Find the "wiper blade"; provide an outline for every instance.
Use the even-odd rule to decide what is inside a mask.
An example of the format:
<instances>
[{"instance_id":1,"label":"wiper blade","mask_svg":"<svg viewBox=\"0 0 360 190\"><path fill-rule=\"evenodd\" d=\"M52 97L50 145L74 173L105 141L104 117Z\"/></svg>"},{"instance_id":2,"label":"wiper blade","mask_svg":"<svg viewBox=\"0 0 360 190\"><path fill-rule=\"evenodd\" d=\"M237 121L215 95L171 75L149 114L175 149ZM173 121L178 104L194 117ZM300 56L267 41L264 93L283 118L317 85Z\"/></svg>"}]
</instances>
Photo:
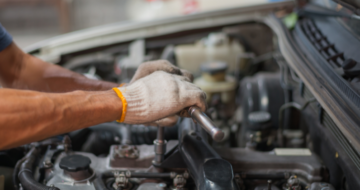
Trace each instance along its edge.
<instances>
[{"instance_id":1,"label":"wiper blade","mask_svg":"<svg viewBox=\"0 0 360 190\"><path fill-rule=\"evenodd\" d=\"M301 16L308 16L327 17L338 17L351 18L360 20L360 16L353 14L349 14L341 12L337 12L337 11L320 6L312 4L309 4L304 7L305 8L299 9L297 11L298 15Z\"/></svg>"}]
</instances>

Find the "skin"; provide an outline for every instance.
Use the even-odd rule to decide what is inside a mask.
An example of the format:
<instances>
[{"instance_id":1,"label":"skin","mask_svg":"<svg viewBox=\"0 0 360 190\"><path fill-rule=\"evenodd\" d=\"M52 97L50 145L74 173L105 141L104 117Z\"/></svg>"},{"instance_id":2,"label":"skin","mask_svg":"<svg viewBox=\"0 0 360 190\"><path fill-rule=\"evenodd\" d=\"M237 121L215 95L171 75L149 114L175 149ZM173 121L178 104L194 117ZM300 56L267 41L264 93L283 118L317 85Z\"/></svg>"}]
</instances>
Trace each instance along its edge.
<instances>
[{"instance_id":1,"label":"skin","mask_svg":"<svg viewBox=\"0 0 360 190\"><path fill-rule=\"evenodd\" d=\"M49 137L65 133L101 123L113 121L119 119L122 113L122 103L113 90L103 91L77 91L60 94L61 93L46 93L24 90L0 89L0 140L1 138L0 149L6 149L19 146L28 143L45 139Z\"/></svg>"},{"instance_id":2,"label":"skin","mask_svg":"<svg viewBox=\"0 0 360 190\"><path fill-rule=\"evenodd\" d=\"M114 83L89 79L82 75L68 70L56 65L50 64L30 55L25 53L17 47L15 43L11 43L7 48L0 52L0 84L6 88L35 90L42 92L70 92L76 90L95 91L108 90L119 85Z\"/></svg>"},{"instance_id":3,"label":"skin","mask_svg":"<svg viewBox=\"0 0 360 190\"><path fill-rule=\"evenodd\" d=\"M121 118L122 113L122 102L115 92L111 89L119 85L114 83L89 79L79 74L49 63L43 61L24 52L13 43L0 52L0 85L4 87L0 90L0 149L8 149L32 142L42 140L54 136L102 123L116 120ZM189 72L182 70L163 60L158 61L143 63L137 70L132 80L129 85L129 89L134 82L155 72L160 71L173 75L177 75L188 82L192 81L192 76ZM178 115L167 116L168 113L164 113L164 118L156 118L148 125L163 126L171 126L177 121ZM194 96L194 100L205 110L204 98L198 96ZM187 90L191 91L190 87L186 85ZM189 116L187 115L180 112L181 116ZM197 93L202 94L198 88Z\"/></svg>"},{"instance_id":4,"label":"skin","mask_svg":"<svg viewBox=\"0 0 360 190\"><path fill-rule=\"evenodd\" d=\"M25 53L13 43L0 52L0 83L3 88L0 91L0 149L6 149L18 146L24 144L45 139L52 136L61 134L105 122L113 121L120 118L122 110L122 102L111 88L119 86L115 83L92 80L81 75L55 65L47 63L37 58Z\"/></svg>"}]
</instances>

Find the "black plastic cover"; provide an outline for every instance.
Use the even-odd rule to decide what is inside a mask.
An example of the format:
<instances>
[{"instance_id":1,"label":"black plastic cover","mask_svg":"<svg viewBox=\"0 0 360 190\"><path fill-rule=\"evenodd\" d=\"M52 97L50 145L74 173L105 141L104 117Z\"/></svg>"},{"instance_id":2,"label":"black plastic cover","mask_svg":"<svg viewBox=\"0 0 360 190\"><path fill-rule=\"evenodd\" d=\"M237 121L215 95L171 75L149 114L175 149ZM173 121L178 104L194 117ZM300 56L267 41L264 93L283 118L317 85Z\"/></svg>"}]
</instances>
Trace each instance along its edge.
<instances>
[{"instance_id":1,"label":"black plastic cover","mask_svg":"<svg viewBox=\"0 0 360 190\"><path fill-rule=\"evenodd\" d=\"M70 155L61 159L60 164L59 163L60 168L65 170L68 171L74 172L78 171L85 170L89 169L91 162L91 160L87 157L80 155Z\"/></svg>"},{"instance_id":2,"label":"black plastic cover","mask_svg":"<svg viewBox=\"0 0 360 190\"><path fill-rule=\"evenodd\" d=\"M207 135L205 131L198 125L194 123L191 119L187 118L182 122L179 127L179 151L196 185L198 190L237 190L239 189L237 185L234 180L233 169L231 164L227 161L221 158L216 152L207 142Z\"/></svg>"},{"instance_id":3,"label":"black plastic cover","mask_svg":"<svg viewBox=\"0 0 360 190\"><path fill-rule=\"evenodd\" d=\"M212 63L207 63L203 64L200 66L200 70L203 72L211 74L215 74L217 73L224 72L226 71L228 67L226 63L222 62L210 62Z\"/></svg>"}]
</instances>

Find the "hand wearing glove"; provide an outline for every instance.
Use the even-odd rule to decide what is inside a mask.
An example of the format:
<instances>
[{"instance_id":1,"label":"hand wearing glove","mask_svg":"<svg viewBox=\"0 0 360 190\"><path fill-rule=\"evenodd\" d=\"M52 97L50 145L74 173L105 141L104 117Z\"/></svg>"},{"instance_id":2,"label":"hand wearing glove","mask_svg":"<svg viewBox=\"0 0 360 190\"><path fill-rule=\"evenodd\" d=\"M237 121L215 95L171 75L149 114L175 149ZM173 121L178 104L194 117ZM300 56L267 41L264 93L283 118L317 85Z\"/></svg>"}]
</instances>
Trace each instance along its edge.
<instances>
[{"instance_id":1,"label":"hand wearing glove","mask_svg":"<svg viewBox=\"0 0 360 190\"><path fill-rule=\"evenodd\" d=\"M189 77L170 74L163 71L156 71L151 74L137 80L124 87L114 88L114 90L122 101L123 105L123 109L120 122L131 124L149 124L161 126L172 126L177 122L176 115L185 116L189 116L183 110L188 107L195 105L201 108L202 111L205 111L206 107L205 99L206 97L205 93L198 87L191 83Z\"/></svg>"},{"instance_id":2,"label":"hand wearing glove","mask_svg":"<svg viewBox=\"0 0 360 190\"><path fill-rule=\"evenodd\" d=\"M186 77L191 83L193 80L193 75L189 72L185 70L179 68L170 63L169 61L165 60L155 60L157 61L152 61L146 62L141 64L137 70L129 84L122 84L120 87L128 85L135 82L136 81L157 71L163 71L167 73L183 76ZM178 119L178 115L174 115L167 118L164 118L158 121L153 122L151 123L147 123L147 125L157 126L162 125L168 126L172 126L172 124L175 124Z\"/></svg>"},{"instance_id":3,"label":"hand wearing glove","mask_svg":"<svg viewBox=\"0 0 360 190\"><path fill-rule=\"evenodd\" d=\"M166 60L155 60L157 61L153 61L142 63L137 70L132 79L130 83L130 84L138 80L139 79L151 74L154 72L159 71L163 71L172 74L184 76L188 78L191 82L193 81L193 77L191 73L185 70L181 69L180 69L172 64Z\"/></svg>"}]
</instances>

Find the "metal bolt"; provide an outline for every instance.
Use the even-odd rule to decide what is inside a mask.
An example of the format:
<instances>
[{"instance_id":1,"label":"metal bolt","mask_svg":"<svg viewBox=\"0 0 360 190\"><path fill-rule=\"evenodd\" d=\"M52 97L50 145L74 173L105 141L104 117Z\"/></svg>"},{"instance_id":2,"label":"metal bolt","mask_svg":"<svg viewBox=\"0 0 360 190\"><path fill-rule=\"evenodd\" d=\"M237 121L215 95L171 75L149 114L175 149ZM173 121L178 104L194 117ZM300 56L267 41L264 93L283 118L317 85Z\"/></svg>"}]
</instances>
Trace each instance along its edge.
<instances>
[{"instance_id":1,"label":"metal bolt","mask_svg":"<svg viewBox=\"0 0 360 190\"><path fill-rule=\"evenodd\" d=\"M272 184L272 180L268 180L267 183L268 181L268 190L269 190L273 189L271 188Z\"/></svg>"},{"instance_id":2,"label":"metal bolt","mask_svg":"<svg viewBox=\"0 0 360 190\"><path fill-rule=\"evenodd\" d=\"M186 183L186 179L181 175L178 175L174 178L173 183L176 188L182 188L184 187Z\"/></svg>"},{"instance_id":3,"label":"metal bolt","mask_svg":"<svg viewBox=\"0 0 360 190\"><path fill-rule=\"evenodd\" d=\"M165 190L167 186L165 183L161 183L157 184L156 188L157 186L157 189L161 190Z\"/></svg>"},{"instance_id":4,"label":"metal bolt","mask_svg":"<svg viewBox=\"0 0 360 190\"><path fill-rule=\"evenodd\" d=\"M71 149L71 143L72 145L70 137L66 135L66 137L65 135L62 142L64 147L64 150L67 154Z\"/></svg>"},{"instance_id":5,"label":"metal bolt","mask_svg":"<svg viewBox=\"0 0 360 190\"><path fill-rule=\"evenodd\" d=\"M154 145L155 157L153 161L153 164L158 165L160 165L164 159L164 155L166 151L166 140L164 140L164 127L158 127L157 138L158 139L154 140Z\"/></svg>"},{"instance_id":6,"label":"metal bolt","mask_svg":"<svg viewBox=\"0 0 360 190\"><path fill-rule=\"evenodd\" d=\"M113 188L116 189L118 189L120 187L124 188L128 187L129 181L127 177L126 177L124 173L119 173L115 174L115 183L113 184Z\"/></svg>"},{"instance_id":7,"label":"metal bolt","mask_svg":"<svg viewBox=\"0 0 360 190\"><path fill-rule=\"evenodd\" d=\"M140 152L137 148L136 146L128 145L118 145L114 151L114 153L113 157L118 156L116 157L122 158L126 158L137 159L139 156Z\"/></svg>"},{"instance_id":8,"label":"metal bolt","mask_svg":"<svg viewBox=\"0 0 360 190\"><path fill-rule=\"evenodd\" d=\"M53 165L50 160L45 160L43 163L44 168L51 168Z\"/></svg>"},{"instance_id":9,"label":"metal bolt","mask_svg":"<svg viewBox=\"0 0 360 190\"><path fill-rule=\"evenodd\" d=\"M183 174L183 176L186 180L187 179L189 178L189 174L186 170Z\"/></svg>"}]
</instances>

